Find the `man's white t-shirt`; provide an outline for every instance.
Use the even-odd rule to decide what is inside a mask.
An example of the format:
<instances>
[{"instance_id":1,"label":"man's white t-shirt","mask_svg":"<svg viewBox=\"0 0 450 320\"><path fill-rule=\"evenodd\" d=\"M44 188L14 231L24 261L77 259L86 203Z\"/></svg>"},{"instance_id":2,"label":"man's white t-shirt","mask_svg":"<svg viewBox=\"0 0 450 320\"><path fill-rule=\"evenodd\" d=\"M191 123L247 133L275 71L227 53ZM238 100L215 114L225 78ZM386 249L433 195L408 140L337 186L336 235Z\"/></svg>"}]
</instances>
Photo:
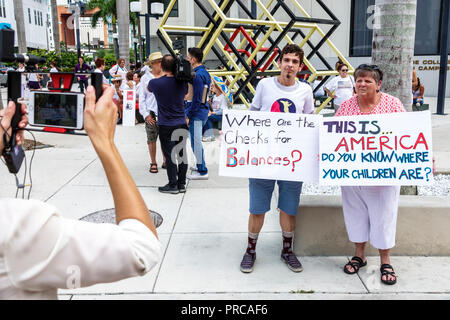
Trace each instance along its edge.
<instances>
[{"instance_id":1,"label":"man's white t-shirt","mask_svg":"<svg viewBox=\"0 0 450 320\"><path fill-rule=\"evenodd\" d=\"M352 76L348 76L344 78L340 77L341 76L336 76L329 81L325 86L330 92L336 91L335 92L334 104L339 106L345 101L349 99L353 96L354 80Z\"/></svg>"},{"instance_id":2,"label":"man's white t-shirt","mask_svg":"<svg viewBox=\"0 0 450 320\"><path fill-rule=\"evenodd\" d=\"M293 86L285 86L279 83L277 77L263 78L258 84L256 90L251 106L250 110L258 111L273 112L298 113L310 114L314 112L313 92L311 86L305 83L296 80Z\"/></svg>"},{"instance_id":3,"label":"man's white t-shirt","mask_svg":"<svg viewBox=\"0 0 450 320\"><path fill-rule=\"evenodd\" d=\"M116 281L130 277L145 274L159 262L162 252L161 244L154 234L142 223L135 219L122 220L118 225L106 223L100 224L64 218L59 215L55 207L41 201L32 200L0 199L0 300L9 299L57 299L57 288L69 289Z\"/></svg>"}]
</instances>

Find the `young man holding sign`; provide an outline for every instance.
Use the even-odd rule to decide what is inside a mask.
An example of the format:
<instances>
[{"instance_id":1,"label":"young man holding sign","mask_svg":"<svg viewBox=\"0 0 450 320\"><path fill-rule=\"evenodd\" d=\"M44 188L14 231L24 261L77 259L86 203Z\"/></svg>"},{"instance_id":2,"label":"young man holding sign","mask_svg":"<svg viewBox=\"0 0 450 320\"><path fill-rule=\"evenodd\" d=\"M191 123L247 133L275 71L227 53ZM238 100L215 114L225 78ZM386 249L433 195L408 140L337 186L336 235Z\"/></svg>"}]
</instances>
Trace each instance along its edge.
<instances>
[{"instance_id":1,"label":"young man holding sign","mask_svg":"<svg viewBox=\"0 0 450 320\"><path fill-rule=\"evenodd\" d=\"M293 272L299 272L303 270L302 265L292 251L292 245L295 223L295 217L298 211L302 182L277 180L257 179L249 178L250 206L248 245L239 269L245 273L252 272L256 257L255 249L258 236L264 222L265 213L270 210L270 204L275 183L279 185L279 194L278 207L280 211L280 221L283 237L283 246L281 254L281 258ZM296 81L296 76L303 62L304 51L298 46L293 44L288 44L283 49L278 63L281 73L278 77L266 78L259 81L250 110L254 111L300 113L313 113L314 107L312 89L308 84Z\"/></svg>"}]
</instances>

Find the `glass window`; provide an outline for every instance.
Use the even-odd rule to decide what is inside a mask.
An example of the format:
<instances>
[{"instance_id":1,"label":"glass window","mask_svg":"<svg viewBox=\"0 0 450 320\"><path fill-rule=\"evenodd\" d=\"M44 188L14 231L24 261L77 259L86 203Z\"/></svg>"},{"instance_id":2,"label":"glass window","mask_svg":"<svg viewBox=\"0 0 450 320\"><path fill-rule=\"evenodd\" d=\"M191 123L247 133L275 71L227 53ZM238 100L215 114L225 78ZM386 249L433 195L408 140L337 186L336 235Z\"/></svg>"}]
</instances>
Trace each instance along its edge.
<instances>
[{"instance_id":1,"label":"glass window","mask_svg":"<svg viewBox=\"0 0 450 320\"><path fill-rule=\"evenodd\" d=\"M442 0L417 0L415 40L414 55L435 55L439 54L439 41L441 17ZM374 6L375 0L353 0L351 13L352 17L350 36L350 56L371 56L372 52L372 42L373 32L370 27L374 20ZM450 50L450 42L447 49ZM448 31L450 33L450 25Z\"/></svg>"},{"instance_id":2,"label":"glass window","mask_svg":"<svg viewBox=\"0 0 450 320\"><path fill-rule=\"evenodd\" d=\"M38 11L34 10L34 17L35 25L39 24L37 22L37 12Z\"/></svg>"},{"instance_id":3,"label":"glass window","mask_svg":"<svg viewBox=\"0 0 450 320\"><path fill-rule=\"evenodd\" d=\"M417 0L417 8L415 40L415 45L414 50L416 55L422 55L439 54L439 38L441 6L441 0Z\"/></svg>"},{"instance_id":4,"label":"glass window","mask_svg":"<svg viewBox=\"0 0 450 320\"><path fill-rule=\"evenodd\" d=\"M28 10L29 22L31 25L32 21L31 14L31 10L29 7Z\"/></svg>"},{"instance_id":5,"label":"glass window","mask_svg":"<svg viewBox=\"0 0 450 320\"><path fill-rule=\"evenodd\" d=\"M357 0L359 1L352 0L352 25L350 39L350 56L371 56L373 31L371 27L374 22L374 6L375 0Z\"/></svg>"}]
</instances>

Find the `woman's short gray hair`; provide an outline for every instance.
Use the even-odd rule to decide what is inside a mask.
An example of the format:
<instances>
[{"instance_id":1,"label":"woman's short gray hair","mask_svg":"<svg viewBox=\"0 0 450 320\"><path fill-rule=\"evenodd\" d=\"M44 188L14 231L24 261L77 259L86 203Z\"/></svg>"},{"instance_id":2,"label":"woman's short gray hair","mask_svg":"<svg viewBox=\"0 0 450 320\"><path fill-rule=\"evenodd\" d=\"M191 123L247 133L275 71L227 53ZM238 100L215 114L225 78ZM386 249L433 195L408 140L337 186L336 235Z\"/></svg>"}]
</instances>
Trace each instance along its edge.
<instances>
[{"instance_id":1,"label":"woman's short gray hair","mask_svg":"<svg viewBox=\"0 0 450 320\"><path fill-rule=\"evenodd\" d=\"M383 74L381 70L375 65L371 65L363 64L359 66L358 66L354 74L355 82L358 77L360 77L370 75L378 84L383 78Z\"/></svg>"}]
</instances>

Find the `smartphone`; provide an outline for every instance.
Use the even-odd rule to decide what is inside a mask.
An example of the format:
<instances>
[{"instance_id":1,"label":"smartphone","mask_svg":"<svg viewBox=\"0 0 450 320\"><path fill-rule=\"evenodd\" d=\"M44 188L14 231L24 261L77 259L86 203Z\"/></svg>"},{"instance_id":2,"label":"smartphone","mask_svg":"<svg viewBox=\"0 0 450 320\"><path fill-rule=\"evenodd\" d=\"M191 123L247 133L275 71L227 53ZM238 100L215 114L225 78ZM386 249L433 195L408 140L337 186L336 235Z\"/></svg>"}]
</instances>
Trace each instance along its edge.
<instances>
[{"instance_id":1,"label":"smartphone","mask_svg":"<svg viewBox=\"0 0 450 320\"><path fill-rule=\"evenodd\" d=\"M30 125L34 126L66 128L69 129L79 130L83 129L84 94L80 93L66 93L56 92L32 91L29 98L28 115Z\"/></svg>"}]
</instances>

